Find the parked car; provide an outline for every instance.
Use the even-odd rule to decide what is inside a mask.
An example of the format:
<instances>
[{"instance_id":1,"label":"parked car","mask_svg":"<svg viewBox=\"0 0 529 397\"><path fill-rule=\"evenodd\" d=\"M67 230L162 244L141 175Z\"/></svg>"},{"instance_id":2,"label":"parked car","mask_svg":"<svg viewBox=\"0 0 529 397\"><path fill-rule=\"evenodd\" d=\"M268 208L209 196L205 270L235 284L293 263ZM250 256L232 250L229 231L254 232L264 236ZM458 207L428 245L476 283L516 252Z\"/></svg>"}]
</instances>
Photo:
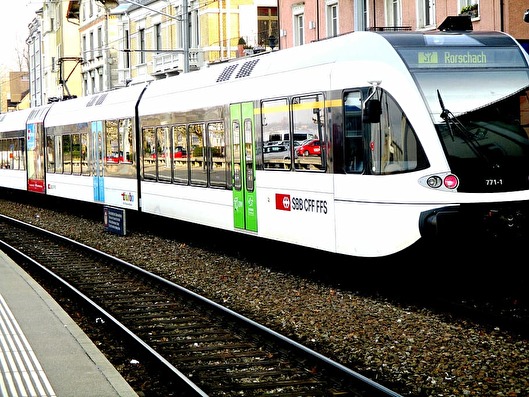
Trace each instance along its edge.
<instances>
[{"instance_id":1,"label":"parked car","mask_svg":"<svg viewBox=\"0 0 529 397\"><path fill-rule=\"evenodd\" d=\"M186 149L182 146L176 146L174 149L173 158L181 158L188 157ZM156 153L152 153L151 156L152 159L157 159L157 155ZM165 159L167 157L165 153L162 153L160 156L161 159Z\"/></svg>"},{"instance_id":2,"label":"parked car","mask_svg":"<svg viewBox=\"0 0 529 397\"><path fill-rule=\"evenodd\" d=\"M300 146L296 148L296 153L301 156L307 156L314 155L318 156L321 154L320 141L319 139L310 139L310 140L303 142Z\"/></svg>"},{"instance_id":3,"label":"parked car","mask_svg":"<svg viewBox=\"0 0 529 397\"><path fill-rule=\"evenodd\" d=\"M186 157L187 155L186 149L182 146L176 146L174 149L174 158L179 158Z\"/></svg>"},{"instance_id":4,"label":"parked car","mask_svg":"<svg viewBox=\"0 0 529 397\"><path fill-rule=\"evenodd\" d=\"M291 153L288 145L270 145L268 146L264 146L263 148L263 152L265 161L268 159L288 159L291 157Z\"/></svg>"},{"instance_id":5,"label":"parked car","mask_svg":"<svg viewBox=\"0 0 529 397\"><path fill-rule=\"evenodd\" d=\"M279 145L290 146L291 142L288 140L285 140L281 141L275 143ZM298 141L294 140L293 142L294 148L295 148L301 145L301 141Z\"/></svg>"}]
</instances>

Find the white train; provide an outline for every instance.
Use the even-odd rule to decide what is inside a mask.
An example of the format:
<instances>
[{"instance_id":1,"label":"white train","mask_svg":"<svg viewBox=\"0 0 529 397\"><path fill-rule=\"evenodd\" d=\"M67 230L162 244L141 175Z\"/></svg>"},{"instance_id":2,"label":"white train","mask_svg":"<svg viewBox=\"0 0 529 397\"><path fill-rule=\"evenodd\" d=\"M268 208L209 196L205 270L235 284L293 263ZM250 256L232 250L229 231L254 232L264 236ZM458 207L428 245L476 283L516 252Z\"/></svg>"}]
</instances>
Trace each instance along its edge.
<instances>
[{"instance_id":1,"label":"white train","mask_svg":"<svg viewBox=\"0 0 529 397\"><path fill-rule=\"evenodd\" d=\"M529 71L527 54L513 38L501 32L439 31L431 32L356 32L314 43L210 66L203 70L91 96L59 102L37 108L0 115L0 186L143 212L346 255L369 257L393 255L419 242L464 234L507 236L526 233L529 195ZM262 150L284 136L291 138L287 156L268 157ZM294 137L312 137L314 151L299 151Z\"/></svg>"}]
</instances>

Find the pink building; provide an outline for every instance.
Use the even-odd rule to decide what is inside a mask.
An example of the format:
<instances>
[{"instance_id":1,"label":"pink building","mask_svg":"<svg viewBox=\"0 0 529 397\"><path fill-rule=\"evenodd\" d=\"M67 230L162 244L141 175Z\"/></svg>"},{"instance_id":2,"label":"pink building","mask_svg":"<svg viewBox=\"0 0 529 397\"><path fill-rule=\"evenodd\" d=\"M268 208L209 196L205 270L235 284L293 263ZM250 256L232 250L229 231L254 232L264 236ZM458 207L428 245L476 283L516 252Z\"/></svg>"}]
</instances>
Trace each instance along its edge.
<instances>
[{"instance_id":1,"label":"pink building","mask_svg":"<svg viewBox=\"0 0 529 397\"><path fill-rule=\"evenodd\" d=\"M285 48L303 44L357 30L430 30L437 29L447 16L470 15L472 23L473 30L490 30L503 31L510 34L522 43L529 42L529 23L524 23L524 13L529 7L526 1L516 0L376 0L279 0L279 48Z\"/></svg>"}]
</instances>

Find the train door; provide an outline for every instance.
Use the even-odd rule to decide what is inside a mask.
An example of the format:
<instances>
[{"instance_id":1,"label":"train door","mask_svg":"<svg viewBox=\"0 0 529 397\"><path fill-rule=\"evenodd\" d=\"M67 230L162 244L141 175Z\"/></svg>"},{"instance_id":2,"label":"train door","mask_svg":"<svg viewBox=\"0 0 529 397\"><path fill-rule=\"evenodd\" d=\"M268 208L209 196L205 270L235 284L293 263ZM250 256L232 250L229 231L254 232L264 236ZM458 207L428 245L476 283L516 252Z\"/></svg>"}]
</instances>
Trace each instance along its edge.
<instances>
[{"instance_id":1,"label":"train door","mask_svg":"<svg viewBox=\"0 0 529 397\"><path fill-rule=\"evenodd\" d=\"M104 175L103 152L103 126L102 121L96 121L91 123L91 131L90 148L92 163L93 186L94 202L105 202L104 191Z\"/></svg>"},{"instance_id":2,"label":"train door","mask_svg":"<svg viewBox=\"0 0 529 397\"><path fill-rule=\"evenodd\" d=\"M42 123L28 123L27 128L27 189L32 192L43 193L45 192L45 185L44 148L45 146L44 131Z\"/></svg>"},{"instance_id":3,"label":"train door","mask_svg":"<svg viewBox=\"0 0 529 397\"><path fill-rule=\"evenodd\" d=\"M234 227L237 229L243 229L251 231L257 231L257 204L255 188L255 152L253 103L248 102L230 105L230 124L232 162L231 167L231 175L233 190Z\"/></svg>"},{"instance_id":4,"label":"train door","mask_svg":"<svg viewBox=\"0 0 529 397\"><path fill-rule=\"evenodd\" d=\"M27 121L26 130L27 187L28 191L40 193L45 193L46 188L45 179L45 151L46 143L44 125L44 119L50 107L50 105L35 108L30 114Z\"/></svg>"}]
</instances>

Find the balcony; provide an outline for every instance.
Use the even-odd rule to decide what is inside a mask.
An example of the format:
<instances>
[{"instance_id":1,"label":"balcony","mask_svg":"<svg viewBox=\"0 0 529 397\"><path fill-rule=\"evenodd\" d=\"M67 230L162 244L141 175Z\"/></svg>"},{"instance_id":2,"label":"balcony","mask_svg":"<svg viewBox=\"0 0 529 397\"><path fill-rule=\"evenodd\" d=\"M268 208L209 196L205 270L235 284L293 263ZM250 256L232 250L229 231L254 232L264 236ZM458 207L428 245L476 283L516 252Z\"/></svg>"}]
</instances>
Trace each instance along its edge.
<instances>
[{"instance_id":1,"label":"balcony","mask_svg":"<svg viewBox=\"0 0 529 397\"><path fill-rule=\"evenodd\" d=\"M164 52L153 55L153 75L159 75L163 74L170 75L184 72L184 53L176 52ZM199 70L204 64L204 54L202 49L189 49L189 71Z\"/></svg>"}]
</instances>

